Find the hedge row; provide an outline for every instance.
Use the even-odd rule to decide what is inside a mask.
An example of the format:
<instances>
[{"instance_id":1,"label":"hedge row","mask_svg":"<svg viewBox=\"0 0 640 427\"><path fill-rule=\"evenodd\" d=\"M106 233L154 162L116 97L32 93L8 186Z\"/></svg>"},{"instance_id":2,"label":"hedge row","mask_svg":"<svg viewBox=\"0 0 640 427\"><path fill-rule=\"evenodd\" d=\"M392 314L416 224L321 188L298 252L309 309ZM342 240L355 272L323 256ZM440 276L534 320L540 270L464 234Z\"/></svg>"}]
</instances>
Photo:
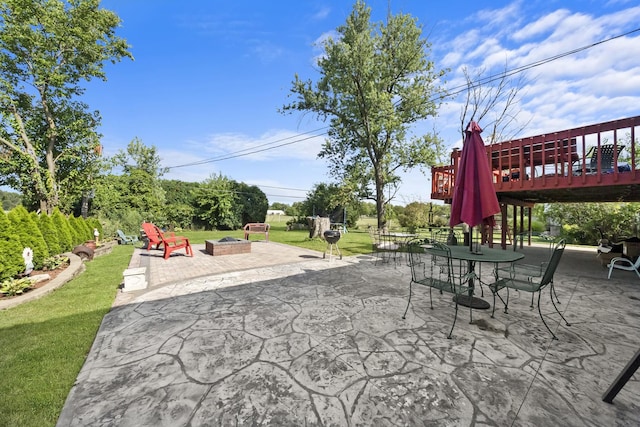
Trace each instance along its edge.
<instances>
[{"instance_id":1,"label":"hedge row","mask_svg":"<svg viewBox=\"0 0 640 427\"><path fill-rule=\"evenodd\" d=\"M98 220L94 218L85 219L81 217L65 216L56 208L51 215L28 212L23 206L17 206L7 213L0 209L0 281L15 277L25 271L25 263L22 255L25 248L30 248L33 252L33 261L34 269L41 269L44 261L48 257L71 251L76 246L94 238L94 229L98 229L102 236L102 227Z\"/></svg>"}]
</instances>

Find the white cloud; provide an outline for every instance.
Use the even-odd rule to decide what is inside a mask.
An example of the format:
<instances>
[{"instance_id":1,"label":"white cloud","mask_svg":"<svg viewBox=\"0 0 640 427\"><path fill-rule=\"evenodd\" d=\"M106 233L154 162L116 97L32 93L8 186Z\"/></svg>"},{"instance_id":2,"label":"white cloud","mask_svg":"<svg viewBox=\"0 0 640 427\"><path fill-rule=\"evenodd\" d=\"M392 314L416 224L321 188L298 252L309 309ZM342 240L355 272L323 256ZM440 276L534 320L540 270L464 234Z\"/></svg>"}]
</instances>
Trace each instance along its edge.
<instances>
[{"instance_id":1,"label":"white cloud","mask_svg":"<svg viewBox=\"0 0 640 427\"><path fill-rule=\"evenodd\" d=\"M636 33L594 47L534 68L527 72L529 84L521 89L524 95L518 115L524 118L521 123L531 119L522 136L529 136L637 114L637 106L640 102L640 37ZM640 6L596 17L581 13L572 13L565 9L557 9L524 24L525 11L522 3L516 2L498 11L482 11L475 15L478 25L458 35L442 49L442 61L436 61L452 69L451 75L447 76L449 88L464 84L462 69L465 65L473 76L475 70L483 70L486 76L501 72L506 64L509 69L524 66L592 44L634 28L640 20ZM451 122L458 124L464 93L458 99L442 107L440 111L439 128L447 129L448 140L457 141L458 133L451 133Z\"/></svg>"},{"instance_id":2,"label":"white cloud","mask_svg":"<svg viewBox=\"0 0 640 427\"><path fill-rule=\"evenodd\" d=\"M326 18L330 15L331 9L328 7L323 7L317 11L313 16L314 21L315 20L322 20Z\"/></svg>"},{"instance_id":3,"label":"white cloud","mask_svg":"<svg viewBox=\"0 0 640 427\"><path fill-rule=\"evenodd\" d=\"M285 54L285 49L273 43L266 40L254 40L251 44L250 50L251 55L259 58L263 63L269 63L275 61L280 58Z\"/></svg>"},{"instance_id":4,"label":"white cloud","mask_svg":"<svg viewBox=\"0 0 640 427\"><path fill-rule=\"evenodd\" d=\"M566 10L562 9L544 16L540 19L524 26L522 29L513 33L512 38L516 41L524 41L536 36L549 32L558 26L566 17L570 12Z\"/></svg>"}]
</instances>

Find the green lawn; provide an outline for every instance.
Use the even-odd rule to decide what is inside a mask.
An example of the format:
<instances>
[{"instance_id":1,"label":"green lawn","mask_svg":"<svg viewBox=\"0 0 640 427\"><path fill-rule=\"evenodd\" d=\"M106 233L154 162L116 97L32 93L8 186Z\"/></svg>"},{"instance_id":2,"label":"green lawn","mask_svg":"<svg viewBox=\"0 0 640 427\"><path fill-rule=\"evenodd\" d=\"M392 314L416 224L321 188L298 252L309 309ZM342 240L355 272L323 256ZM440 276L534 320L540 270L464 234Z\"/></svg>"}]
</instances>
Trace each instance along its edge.
<instances>
[{"instance_id":1,"label":"green lawn","mask_svg":"<svg viewBox=\"0 0 640 427\"><path fill-rule=\"evenodd\" d=\"M327 248L327 243L317 238L313 239L309 239L309 232L305 230L286 231L286 223L283 221L279 222L270 222L271 227L269 234L270 241L306 248L323 252ZM347 256L371 252L371 243L369 235L365 227L364 229L351 230L347 233L342 235L338 245L344 256ZM197 244L209 239L217 239L228 236L238 238L244 238L244 233L241 229L231 231L181 231L175 233L188 237L192 243ZM264 239L264 235L259 234L250 235L250 240L259 240Z\"/></svg>"},{"instance_id":2,"label":"green lawn","mask_svg":"<svg viewBox=\"0 0 640 427\"><path fill-rule=\"evenodd\" d=\"M44 297L0 312L0 370L2 377L0 384L0 426L54 426L68 394L85 360L103 318L112 305L124 271L127 267L133 251L133 246L116 246L110 254L99 257L86 264L86 271L59 289Z\"/></svg>"}]
</instances>

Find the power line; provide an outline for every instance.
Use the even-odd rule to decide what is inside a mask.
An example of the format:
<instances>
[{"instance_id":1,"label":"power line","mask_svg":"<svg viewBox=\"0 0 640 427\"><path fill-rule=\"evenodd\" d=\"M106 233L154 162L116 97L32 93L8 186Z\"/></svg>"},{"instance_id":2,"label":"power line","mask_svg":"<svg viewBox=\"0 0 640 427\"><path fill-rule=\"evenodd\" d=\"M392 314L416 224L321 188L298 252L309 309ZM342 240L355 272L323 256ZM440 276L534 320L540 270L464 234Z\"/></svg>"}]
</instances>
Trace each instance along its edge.
<instances>
[{"instance_id":1,"label":"power line","mask_svg":"<svg viewBox=\"0 0 640 427\"><path fill-rule=\"evenodd\" d=\"M262 188L266 188L279 189L286 190L299 191L306 192L310 190L306 189L300 189L284 187L271 186L265 185L255 185Z\"/></svg>"},{"instance_id":2,"label":"power line","mask_svg":"<svg viewBox=\"0 0 640 427\"><path fill-rule=\"evenodd\" d=\"M503 78L508 77L548 63L592 48L605 43L640 31L640 27L627 32L578 48L553 56L512 69L505 72L484 77L469 85L465 84L457 86L451 89L455 91L451 95L455 96L471 88L474 88Z\"/></svg>"},{"instance_id":3,"label":"power line","mask_svg":"<svg viewBox=\"0 0 640 427\"><path fill-rule=\"evenodd\" d=\"M327 128L330 126L326 126L321 128L306 132L291 136L267 143L262 144L227 154L212 158L175 166L168 167L167 169L171 169L198 165L220 161L257 153L308 140L325 134L328 132L324 132L320 134L314 134L308 137L276 145L275 144L295 138L299 138L304 135L310 134L313 132L317 132ZM263 147L269 146L269 147L256 150L256 148Z\"/></svg>"},{"instance_id":4,"label":"power line","mask_svg":"<svg viewBox=\"0 0 640 427\"><path fill-rule=\"evenodd\" d=\"M446 91L448 97L453 97L467 90L526 71L568 56L584 51L613 40L633 34L640 31L640 27L629 31L606 39L537 61L501 73L488 76L471 83L457 86ZM326 126L318 129L302 133L234 152L224 155L185 164L168 167L167 169L171 169L206 164L234 158L246 156L305 141L320 136L325 135L329 132L323 132L319 134L314 134L305 138L299 137L326 129L330 126ZM278 144L280 142L289 140L294 138L300 138L286 143ZM256 149L260 147L266 148Z\"/></svg>"}]
</instances>

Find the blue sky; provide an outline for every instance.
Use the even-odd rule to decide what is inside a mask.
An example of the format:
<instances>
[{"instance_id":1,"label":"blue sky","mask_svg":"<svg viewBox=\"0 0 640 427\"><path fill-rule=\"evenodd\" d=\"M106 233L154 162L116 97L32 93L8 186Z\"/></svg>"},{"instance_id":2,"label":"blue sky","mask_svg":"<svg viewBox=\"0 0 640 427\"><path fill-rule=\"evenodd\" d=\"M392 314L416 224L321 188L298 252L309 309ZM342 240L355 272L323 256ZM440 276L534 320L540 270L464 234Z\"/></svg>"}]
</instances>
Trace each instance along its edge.
<instances>
[{"instance_id":1,"label":"blue sky","mask_svg":"<svg viewBox=\"0 0 640 427\"><path fill-rule=\"evenodd\" d=\"M291 203L303 200L314 184L331 181L325 161L315 158L323 141L321 129L327 125L306 114L281 115L277 110L287 103L295 73L304 79L318 79L313 60L321 53L318 43L346 21L354 2L334 0L228 1L104 0L101 5L119 15L123 22L117 33L129 42L135 61L126 60L106 67L108 82L92 81L83 100L101 113L104 154L108 156L123 148L135 137L158 148L164 166L172 168L165 178L199 182L217 173L238 181L261 187L271 202ZM444 87L453 88L463 83L461 68L466 67L473 73L484 69L485 75L526 65L640 28L640 8L636 0L518 1L483 1L368 0L375 21L383 21L387 13L408 13L417 19L432 47L430 58L438 69L449 69ZM640 114L640 31L530 70L525 77L529 83L522 88L517 121L528 124L518 136L527 136ZM451 99L442 105L438 117L415 127L414 132L436 130L450 148L462 146L459 134L461 99ZM415 171L405 174L394 203L429 202L430 176ZM287 144L277 148L188 167L178 166Z\"/></svg>"}]
</instances>

